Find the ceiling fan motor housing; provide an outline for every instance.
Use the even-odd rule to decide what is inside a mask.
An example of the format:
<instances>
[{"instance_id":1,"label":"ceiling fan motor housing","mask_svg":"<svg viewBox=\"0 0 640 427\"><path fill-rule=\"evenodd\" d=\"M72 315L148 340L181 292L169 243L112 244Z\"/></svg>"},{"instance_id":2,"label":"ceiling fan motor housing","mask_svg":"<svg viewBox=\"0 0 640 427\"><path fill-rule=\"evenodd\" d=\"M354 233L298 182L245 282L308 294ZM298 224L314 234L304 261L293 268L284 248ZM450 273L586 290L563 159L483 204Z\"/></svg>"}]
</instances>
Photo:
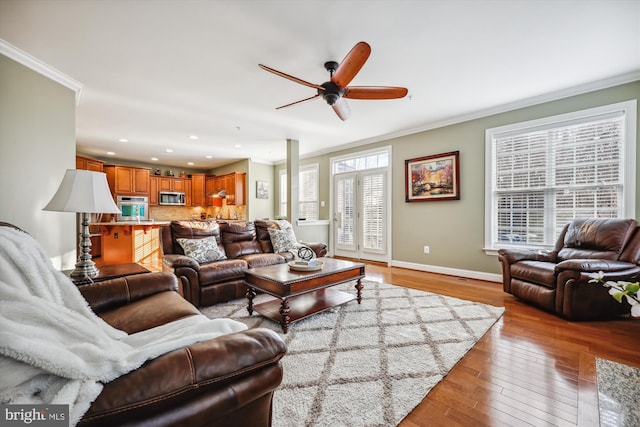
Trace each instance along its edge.
<instances>
[{"instance_id":1,"label":"ceiling fan motor housing","mask_svg":"<svg viewBox=\"0 0 640 427\"><path fill-rule=\"evenodd\" d=\"M333 82L329 81L324 83L321 85L325 90L323 91L318 90L318 92L329 105L335 104L344 94L345 90L341 88Z\"/></svg>"}]
</instances>

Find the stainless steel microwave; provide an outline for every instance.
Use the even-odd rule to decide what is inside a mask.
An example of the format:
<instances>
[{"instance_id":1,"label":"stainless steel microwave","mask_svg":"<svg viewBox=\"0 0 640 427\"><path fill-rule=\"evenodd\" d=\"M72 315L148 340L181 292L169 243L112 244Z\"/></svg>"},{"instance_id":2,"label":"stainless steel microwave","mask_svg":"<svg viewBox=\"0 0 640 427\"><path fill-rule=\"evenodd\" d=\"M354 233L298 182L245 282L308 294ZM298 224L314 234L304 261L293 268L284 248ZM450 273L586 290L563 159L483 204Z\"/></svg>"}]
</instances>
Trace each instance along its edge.
<instances>
[{"instance_id":1,"label":"stainless steel microwave","mask_svg":"<svg viewBox=\"0 0 640 427\"><path fill-rule=\"evenodd\" d=\"M161 191L159 194L159 205L185 205L185 193L181 192L165 192Z\"/></svg>"}]
</instances>

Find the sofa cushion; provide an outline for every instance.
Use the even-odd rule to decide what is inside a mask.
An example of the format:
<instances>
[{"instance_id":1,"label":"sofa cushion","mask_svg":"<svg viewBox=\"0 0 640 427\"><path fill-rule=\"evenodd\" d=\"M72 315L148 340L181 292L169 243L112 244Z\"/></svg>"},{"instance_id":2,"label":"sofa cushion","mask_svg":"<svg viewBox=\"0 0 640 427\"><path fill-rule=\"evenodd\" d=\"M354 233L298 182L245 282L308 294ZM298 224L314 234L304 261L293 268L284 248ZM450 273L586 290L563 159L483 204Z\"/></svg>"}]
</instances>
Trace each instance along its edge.
<instances>
[{"instance_id":1,"label":"sofa cushion","mask_svg":"<svg viewBox=\"0 0 640 427\"><path fill-rule=\"evenodd\" d=\"M212 236L198 239L190 239L180 238L176 239L183 249L186 256L189 256L201 264L204 263L222 260L226 259L226 255L218 245L216 237Z\"/></svg>"},{"instance_id":2,"label":"sofa cushion","mask_svg":"<svg viewBox=\"0 0 640 427\"><path fill-rule=\"evenodd\" d=\"M172 253L184 255L183 247L176 240L182 238L187 239L194 239L214 236L219 244L221 243L220 238L220 228L219 224L212 220L200 221L181 221L175 220L171 222L170 227L173 252L168 252L165 248L165 253Z\"/></svg>"},{"instance_id":3,"label":"sofa cushion","mask_svg":"<svg viewBox=\"0 0 640 427\"><path fill-rule=\"evenodd\" d=\"M207 264L200 266L199 272L200 276L200 282L201 286L205 286L230 280L240 279L244 278L245 272L248 267L248 265L246 261L242 259L227 259Z\"/></svg>"},{"instance_id":4,"label":"sofa cushion","mask_svg":"<svg viewBox=\"0 0 640 427\"><path fill-rule=\"evenodd\" d=\"M221 236L221 241L224 247L226 255L230 258L239 258L245 255L262 253L262 249L257 239L255 226L253 222L239 221L220 224Z\"/></svg>"},{"instance_id":5,"label":"sofa cushion","mask_svg":"<svg viewBox=\"0 0 640 427\"><path fill-rule=\"evenodd\" d=\"M511 277L514 279L519 279L525 282L531 282L554 290L556 287L555 263L537 261L525 260L511 265Z\"/></svg>"},{"instance_id":6,"label":"sofa cushion","mask_svg":"<svg viewBox=\"0 0 640 427\"><path fill-rule=\"evenodd\" d=\"M571 222L564 236L564 244L558 255L558 260L565 260L575 258L596 258L610 260L617 260L636 227L638 223L632 219L621 220L617 219L587 218L589 219L577 219Z\"/></svg>"},{"instance_id":7,"label":"sofa cushion","mask_svg":"<svg viewBox=\"0 0 640 427\"><path fill-rule=\"evenodd\" d=\"M280 254L270 253L262 253L258 254L251 254L240 257L247 262L249 268L253 268L267 266L276 264L280 264L293 259L293 257L290 259L286 258Z\"/></svg>"},{"instance_id":8,"label":"sofa cushion","mask_svg":"<svg viewBox=\"0 0 640 427\"><path fill-rule=\"evenodd\" d=\"M300 245L296 239L295 235L292 230L282 230L274 228L269 228L268 230L273 248L275 253L284 252L295 249L297 249Z\"/></svg>"}]
</instances>

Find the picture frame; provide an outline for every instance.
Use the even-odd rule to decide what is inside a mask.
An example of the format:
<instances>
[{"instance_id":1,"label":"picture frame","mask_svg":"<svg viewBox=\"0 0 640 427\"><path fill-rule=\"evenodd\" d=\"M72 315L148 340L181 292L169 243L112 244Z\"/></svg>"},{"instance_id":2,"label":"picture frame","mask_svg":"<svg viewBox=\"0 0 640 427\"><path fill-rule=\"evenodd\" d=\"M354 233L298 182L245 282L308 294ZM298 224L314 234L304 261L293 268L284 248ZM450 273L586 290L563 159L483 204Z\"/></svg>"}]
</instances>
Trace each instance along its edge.
<instances>
[{"instance_id":1,"label":"picture frame","mask_svg":"<svg viewBox=\"0 0 640 427\"><path fill-rule=\"evenodd\" d=\"M259 199L268 199L269 197L269 183L265 181L256 181L256 198Z\"/></svg>"},{"instance_id":2,"label":"picture frame","mask_svg":"<svg viewBox=\"0 0 640 427\"><path fill-rule=\"evenodd\" d=\"M459 161L459 150L450 152L405 160L405 202L417 202L451 200L460 200L460 195L459 170L460 166Z\"/></svg>"}]
</instances>

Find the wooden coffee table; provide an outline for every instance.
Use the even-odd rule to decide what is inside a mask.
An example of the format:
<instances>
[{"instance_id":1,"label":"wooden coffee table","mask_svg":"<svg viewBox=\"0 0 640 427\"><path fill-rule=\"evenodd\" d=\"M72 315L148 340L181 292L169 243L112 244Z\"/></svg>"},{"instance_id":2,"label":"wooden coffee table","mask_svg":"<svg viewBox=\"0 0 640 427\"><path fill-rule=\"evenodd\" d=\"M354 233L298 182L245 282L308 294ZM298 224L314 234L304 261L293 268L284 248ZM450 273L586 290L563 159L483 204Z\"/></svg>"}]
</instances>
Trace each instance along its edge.
<instances>
[{"instance_id":1,"label":"wooden coffee table","mask_svg":"<svg viewBox=\"0 0 640 427\"><path fill-rule=\"evenodd\" d=\"M248 285L247 295L249 316L255 311L281 324L284 333L288 333L288 327L292 323L312 315L346 303L356 299L360 305L362 299L361 292L363 288L360 280L365 277L365 264L330 258L318 258L324 264L321 270L306 272L291 270L287 263L249 269L244 277ZM356 279L356 295L341 291L330 287ZM255 305L253 301L257 290L272 295L278 299Z\"/></svg>"}]
</instances>

